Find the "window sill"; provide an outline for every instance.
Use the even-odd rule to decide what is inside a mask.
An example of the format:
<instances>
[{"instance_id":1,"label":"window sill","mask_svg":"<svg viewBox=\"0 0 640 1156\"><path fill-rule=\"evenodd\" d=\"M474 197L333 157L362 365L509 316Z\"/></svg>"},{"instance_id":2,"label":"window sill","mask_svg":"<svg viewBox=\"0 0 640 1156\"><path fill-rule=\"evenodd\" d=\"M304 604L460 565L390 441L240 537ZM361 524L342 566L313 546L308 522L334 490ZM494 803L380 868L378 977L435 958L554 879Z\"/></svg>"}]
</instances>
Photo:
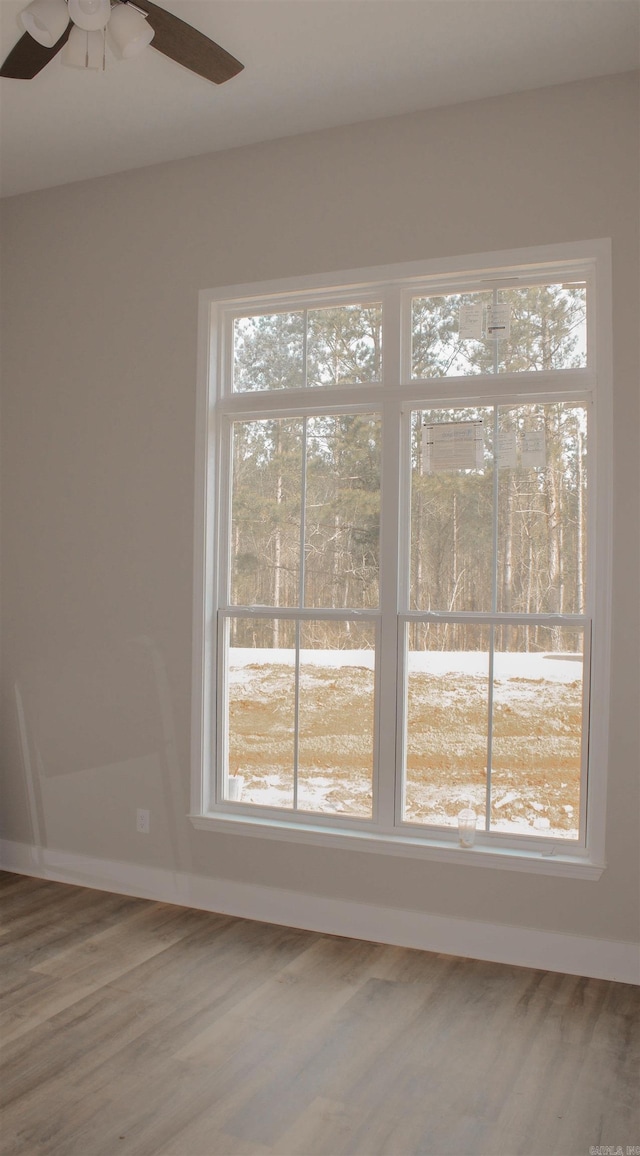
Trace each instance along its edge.
<instances>
[{"instance_id":1,"label":"window sill","mask_svg":"<svg viewBox=\"0 0 640 1156\"><path fill-rule=\"evenodd\" d=\"M606 866L589 859L585 853L567 852L557 843L529 849L490 845L478 842L468 850L451 841L408 834L374 832L281 821L270 818L219 812L188 816L195 829L296 843L412 858L545 875L598 880Z\"/></svg>"}]
</instances>

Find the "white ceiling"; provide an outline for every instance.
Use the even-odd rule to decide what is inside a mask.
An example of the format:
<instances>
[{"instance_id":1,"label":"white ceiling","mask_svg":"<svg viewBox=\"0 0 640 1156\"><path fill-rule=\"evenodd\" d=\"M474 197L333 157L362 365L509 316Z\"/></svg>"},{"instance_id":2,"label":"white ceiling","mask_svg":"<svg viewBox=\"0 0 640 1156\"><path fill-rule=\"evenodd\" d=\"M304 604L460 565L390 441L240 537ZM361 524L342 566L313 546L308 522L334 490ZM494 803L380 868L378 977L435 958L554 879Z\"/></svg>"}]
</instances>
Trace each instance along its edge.
<instances>
[{"instance_id":1,"label":"white ceiling","mask_svg":"<svg viewBox=\"0 0 640 1156\"><path fill-rule=\"evenodd\" d=\"M246 65L243 73L219 87L195 76L151 48L135 60L119 61L109 54L104 74L64 68L58 56L31 82L0 78L0 190L4 196L194 155L334 126L633 69L640 66L640 0L162 0L164 6L222 45ZM0 0L0 59L4 59L21 34L16 17L28 0Z\"/></svg>"}]
</instances>

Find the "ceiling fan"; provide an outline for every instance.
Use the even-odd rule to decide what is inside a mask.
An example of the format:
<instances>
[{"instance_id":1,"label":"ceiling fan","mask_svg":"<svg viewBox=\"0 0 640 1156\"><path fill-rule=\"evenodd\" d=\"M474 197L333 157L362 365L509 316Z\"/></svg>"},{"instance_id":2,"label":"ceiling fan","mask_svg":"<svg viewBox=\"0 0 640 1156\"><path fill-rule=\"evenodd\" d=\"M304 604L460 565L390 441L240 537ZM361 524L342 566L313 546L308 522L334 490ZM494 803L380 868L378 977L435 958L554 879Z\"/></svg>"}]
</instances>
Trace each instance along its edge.
<instances>
[{"instance_id":1,"label":"ceiling fan","mask_svg":"<svg viewBox=\"0 0 640 1156\"><path fill-rule=\"evenodd\" d=\"M120 0L112 5L111 0L32 0L19 16L25 32L2 64L0 76L18 79L32 79L62 50L62 63L79 68L105 68L106 41L120 58L134 57L153 41L153 47L198 75L216 84L224 83L242 70L244 66L221 47L177 16L148 0Z\"/></svg>"}]
</instances>

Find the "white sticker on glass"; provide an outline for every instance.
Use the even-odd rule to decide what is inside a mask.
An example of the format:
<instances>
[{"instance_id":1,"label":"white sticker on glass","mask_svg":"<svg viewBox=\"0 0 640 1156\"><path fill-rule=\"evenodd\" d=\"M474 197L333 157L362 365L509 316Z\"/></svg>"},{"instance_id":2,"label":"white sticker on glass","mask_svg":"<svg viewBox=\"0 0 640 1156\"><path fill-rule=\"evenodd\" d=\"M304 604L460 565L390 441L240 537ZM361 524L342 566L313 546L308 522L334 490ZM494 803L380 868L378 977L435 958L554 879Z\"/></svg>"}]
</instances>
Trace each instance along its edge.
<instances>
[{"instance_id":1,"label":"white sticker on glass","mask_svg":"<svg viewBox=\"0 0 640 1156\"><path fill-rule=\"evenodd\" d=\"M497 460L498 468L516 468L517 464L517 439L515 430L502 431L498 434L497 451Z\"/></svg>"},{"instance_id":2,"label":"white sticker on glass","mask_svg":"<svg viewBox=\"0 0 640 1156\"><path fill-rule=\"evenodd\" d=\"M541 431L523 433L521 443L521 464L523 468L546 467L546 455L545 434L542 429Z\"/></svg>"},{"instance_id":3,"label":"white sticker on glass","mask_svg":"<svg viewBox=\"0 0 640 1156\"><path fill-rule=\"evenodd\" d=\"M469 304L460 306L459 313L459 339L482 339L483 335L483 305L478 305Z\"/></svg>"},{"instance_id":4,"label":"white sticker on glass","mask_svg":"<svg viewBox=\"0 0 640 1156\"><path fill-rule=\"evenodd\" d=\"M498 303L487 306L487 336L505 339L510 338L511 305L504 303Z\"/></svg>"},{"instance_id":5,"label":"white sticker on glass","mask_svg":"<svg viewBox=\"0 0 640 1156\"><path fill-rule=\"evenodd\" d=\"M434 472L458 469L482 470L484 465L483 421L469 422L439 423L425 426L423 432L426 466L427 472Z\"/></svg>"}]
</instances>

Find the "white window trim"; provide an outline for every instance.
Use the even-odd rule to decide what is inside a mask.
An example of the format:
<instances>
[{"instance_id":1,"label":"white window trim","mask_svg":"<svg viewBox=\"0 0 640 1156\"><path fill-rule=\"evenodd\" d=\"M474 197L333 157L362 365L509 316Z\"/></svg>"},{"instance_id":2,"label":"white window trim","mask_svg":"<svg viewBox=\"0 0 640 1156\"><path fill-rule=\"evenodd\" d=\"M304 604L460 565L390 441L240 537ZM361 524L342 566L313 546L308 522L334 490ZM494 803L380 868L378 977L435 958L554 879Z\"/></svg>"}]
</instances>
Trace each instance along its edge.
<instances>
[{"instance_id":1,"label":"white window trim","mask_svg":"<svg viewBox=\"0 0 640 1156\"><path fill-rule=\"evenodd\" d=\"M196 422L192 731L192 781L190 819L195 828L269 839L567 877L598 879L606 866L605 851L610 668L610 604L612 553L612 457L611 241L596 240L357 270L200 291L199 300L198 367ZM526 836L492 836L488 846L480 831L473 848L461 849L454 830L420 832L408 825L391 833L350 818L347 826L331 816L283 817L282 812L251 814L249 808L219 804L213 813L210 801L210 773L216 749L213 721L217 598L213 580L216 536L215 495L228 484L215 457L212 433L216 421L232 408L238 416L259 416L263 404L273 405L274 394L265 403L260 392L234 394L230 404L216 393L222 358L230 353L217 347L218 326L211 323L215 314L260 311L265 301L284 307L306 295L308 305L321 305L329 298L375 298L381 291L415 293L426 280L429 292L466 288L487 289L507 283L515 268L528 285L560 273L567 280L575 270L582 278L588 265L596 271L589 298L587 369L562 371L567 397L592 395L596 417L590 439L591 542L588 580L594 595L590 702L598 705L597 715L592 709L588 728L591 777L584 847L567 846L566 841ZM366 405L374 408L373 393L404 405L420 401L410 377L408 336L397 331L385 345L386 358L402 365L401 381L394 390L384 385L366 387ZM524 375L475 375L472 396L477 404L499 403L517 378L520 392ZM276 400L282 415L306 402L310 411L332 405L324 391L306 390L279 391ZM461 401L469 397L469 378L443 378L442 398L430 397L429 406ZM340 390L341 402L348 408L363 405L363 386ZM536 372L530 400L544 401L544 375ZM557 377L554 373L554 399L558 400Z\"/></svg>"}]
</instances>

